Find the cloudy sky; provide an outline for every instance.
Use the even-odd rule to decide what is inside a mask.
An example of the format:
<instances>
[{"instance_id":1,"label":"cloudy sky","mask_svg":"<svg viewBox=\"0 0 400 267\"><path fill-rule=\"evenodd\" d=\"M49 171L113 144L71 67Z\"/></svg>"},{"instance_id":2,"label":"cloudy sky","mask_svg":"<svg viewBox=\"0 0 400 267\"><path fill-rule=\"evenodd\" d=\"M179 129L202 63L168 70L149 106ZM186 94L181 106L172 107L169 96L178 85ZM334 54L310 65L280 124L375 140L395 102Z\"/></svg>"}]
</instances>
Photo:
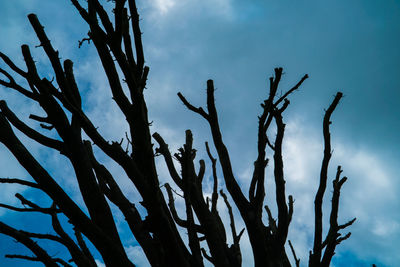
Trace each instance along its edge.
<instances>
[{"instance_id":1,"label":"cloudy sky","mask_svg":"<svg viewBox=\"0 0 400 267\"><path fill-rule=\"evenodd\" d=\"M328 1L306 0L258 0L248 1L226 0L156 0L139 2L147 65L151 69L146 95L148 102L150 120L154 121L152 130L160 132L175 150L184 141L184 129L192 129L200 157L204 157L204 141L211 140L206 123L200 118L185 109L176 96L179 90L196 105L205 105L205 84L207 79L214 79L216 87L216 103L220 113L222 131L233 161L235 174L247 192L252 165L256 157L256 127L259 104L267 94L267 83L275 67L284 67L281 89L286 90L308 72L310 77L293 97L284 118L287 125L284 147L287 191L295 197L295 212L289 235L304 266L308 260L308 252L312 245L313 197L316 190L322 152L322 119L324 111L337 91L342 91L345 96L333 116L332 139L334 149L330 177L333 177L337 165L341 164L348 179L343 189L340 210L341 223L357 216L357 222L351 227L352 237L339 246L333 262L334 266L396 266L400 260L399 244L400 240L400 147L397 141L400 129L400 2L392 0L346 0ZM117 109L109 104L112 100L92 45L85 45L78 50L78 40L84 38L88 30L68 0L15 0L0 2L0 50L22 65L20 45L26 43L31 46L42 74L47 77L53 77L46 58L40 50L32 48L38 43L25 16L30 13L37 14L54 46L59 50L62 57L74 60L80 90L86 98L84 104L88 113L106 137L117 140L124 136L125 124ZM63 159L22 137L39 159L67 190L80 202L69 168ZM45 217L29 217L0 210L0 220L24 228L46 232L50 219ZM30 113L39 114L39 108L1 87L0 97L25 120ZM29 178L4 147L0 147L0 177ZM49 202L42 195L19 186L1 186L0 202L19 205L13 196L17 191L37 201ZM8 237L0 236L0 254L27 252ZM126 237L127 251L138 266L147 266L138 246ZM251 250L245 237L242 243L244 266L252 266ZM0 266L17 266L18 261L5 259L0 255ZM270 178L267 182L267 200L273 199L273 185ZM160 178L162 182L170 181L160 161ZM325 203L329 204L332 190L328 188ZM63 255L63 251L53 250L54 255ZM110 163L109 167L116 172L121 171ZM127 230L121 222L121 232ZM40 266L24 262L25 266Z\"/></svg>"}]
</instances>

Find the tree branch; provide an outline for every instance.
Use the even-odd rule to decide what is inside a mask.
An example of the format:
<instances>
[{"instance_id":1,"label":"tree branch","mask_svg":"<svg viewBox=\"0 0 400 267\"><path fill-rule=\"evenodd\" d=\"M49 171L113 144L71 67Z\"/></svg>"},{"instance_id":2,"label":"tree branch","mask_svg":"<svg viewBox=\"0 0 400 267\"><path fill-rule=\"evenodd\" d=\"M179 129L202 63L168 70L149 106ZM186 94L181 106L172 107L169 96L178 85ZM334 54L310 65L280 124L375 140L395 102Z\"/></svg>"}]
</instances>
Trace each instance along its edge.
<instances>
[{"instance_id":1,"label":"tree branch","mask_svg":"<svg viewBox=\"0 0 400 267\"><path fill-rule=\"evenodd\" d=\"M322 266L328 266L330 263L334 254L337 245L344 240L350 237L351 233L346 234L345 236L341 237L339 230L351 225L355 222L355 218L348 222L343 225L338 226L338 215L339 207L340 191L342 186L347 179L346 177L340 178L342 171L341 166L338 166L335 179L333 181L333 194L331 203L332 203L331 207L330 220L330 226L325 240L322 244L322 247L326 246L321 262Z\"/></svg>"},{"instance_id":2,"label":"tree branch","mask_svg":"<svg viewBox=\"0 0 400 267\"><path fill-rule=\"evenodd\" d=\"M234 244L238 250L238 254L240 254L240 249L239 244L242 233L243 235L244 230L243 228L239 234L240 235L237 235L234 217L231 205L230 205L227 197L223 190L220 190L220 193L223 198L226 205L227 206L230 219L230 223L232 236Z\"/></svg>"},{"instance_id":3,"label":"tree branch","mask_svg":"<svg viewBox=\"0 0 400 267\"><path fill-rule=\"evenodd\" d=\"M34 188L41 189L39 185L37 183L31 182L24 180L16 178L0 178L0 183L18 184L28 186Z\"/></svg>"},{"instance_id":4,"label":"tree branch","mask_svg":"<svg viewBox=\"0 0 400 267\"><path fill-rule=\"evenodd\" d=\"M276 121L277 127L277 135L275 140L274 163L274 172L276 192L276 201L278 208L278 225L277 238L278 246L284 246L287 237L288 229L290 222L289 214L288 209L286 202L285 187L285 182L284 178L282 152L282 141L283 141L285 125L282 120L282 116L280 111L275 111L274 116Z\"/></svg>"},{"instance_id":5,"label":"tree branch","mask_svg":"<svg viewBox=\"0 0 400 267\"><path fill-rule=\"evenodd\" d=\"M57 150L61 153L65 153L65 149L64 144L62 141L56 140L43 135L26 125L25 123L18 119L18 118L8 107L5 101L1 100L3 101L0 101L0 107L1 111L11 123L14 126L23 133L30 138L43 145Z\"/></svg>"},{"instance_id":6,"label":"tree branch","mask_svg":"<svg viewBox=\"0 0 400 267\"><path fill-rule=\"evenodd\" d=\"M288 242L294 258L296 267L300 267L300 259L297 258L294 248L290 240Z\"/></svg>"},{"instance_id":7,"label":"tree branch","mask_svg":"<svg viewBox=\"0 0 400 267\"><path fill-rule=\"evenodd\" d=\"M142 35L139 24L139 14L138 14L136 5L135 0L128 0L130 13L131 15L131 21L134 37L136 52L138 70L141 71L144 65L145 60L144 57L142 41L141 36Z\"/></svg>"},{"instance_id":8,"label":"tree branch","mask_svg":"<svg viewBox=\"0 0 400 267\"><path fill-rule=\"evenodd\" d=\"M21 201L22 205L32 207L30 208L20 208L5 204L0 203L0 207L9 209L10 210L21 212L38 212L46 214L51 214L55 212L62 212L58 209L54 208L44 208L40 207L32 202L27 200L23 196L18 193L14 195Z\"/></svg>"},{"instance_id":9,"label":"tree branch","mask_svg":"<svg viewBox=\"0 0 400 267\"><path fill-rule=\"evenodd\" d=\"M50 257L44 249L43 249L35 242L25 234L7 225L2 222L0 222L0 233L7 235L15 239L24 245L33 252L36 256L37 261L41 261L44 264L49 267L58 267L58 266L55 260Z\"/></svg>"},{"instance_id":10,"label":"tree branch","mask_svg":"<svg viewBox=\"0 0 400 267\"><path fill-rule=\"evenodd\" d=\"M217 113L215 105L214 92L215 91L213 81L208 79L207 84L207 106L209 119L208 119L210 126L213 138L214 144L218 154L226 185L227 189L229 192L242 215L247 212L249 202L245 197L241 189L234 176L230 159L229 153L222 139L222 135L220 129Z\"/></svg>"},{"instance_id":11,"label":"tree branch","mask_svg":"<svg viewBox=\"0 0 400 267\"><path fill-rule=\"evenodd\" d=\"M215 214L219 213L218 212L217 210L218 192L218 181L216 169L216 161L217 161L212 155L209 148L208 142L205 142L206 150L209 157L212 163L213 182L213 191L211 201L211 212Z\"/></svg>"},{"instance_id":12,"label":"tree branch","mask_svg":"<svg viewBox=\"0 0 400 267\"><path fill-rule=\"evenodd\" d=\"M268 221L268 226L272 234L275 235L277 232L277 228L276 221L273 217L271 212L268 206L269 205L265 205L264 207L267 213Z\"/></svg>"},{"instance_id":13,"label":"tree branch","mask_svg":"<svg viewBox=\"0 0 400 267\"><path fill-rule=\"evenodd\" d=\"M322 206L324 193L325 193L327 178L329 162L331 157L331 149L330 130L329 128L331 123L330 120L332 114L339 102L343 95L341 92L338 92L335 97L333 101L325 113L323 123L324 147L324 154L321 168L319 185L314 202L315 204L314 208L315 212L315 227L313 251L310 257L310 267L318 266L321 260L322 248Z\"/></svg>"},{"instance_id":14,"label":"tree branch","mask_svg":"<svg viewBox=\"0 0 400 267\"><path fill-rule=\"evenodd\" d=\"M182 180L175 168L168 146L160 135L156 132L151 136L158 142L160 148L156 148L156 153L161 153L159 154L163 155L165 161L169 172L173 180L180 189L182 189Z\"/></svg>"},{"instance_id":15,"label":"tree branch","mask_svg":"<svg viewBox=\"0 0 400 267\"><path fill-rule=\"evenodd\" d=\"M202 107L197 108L195 107L187 101L185 97L179 92L178 94L177 94L180 99L185 106L190 110L196 113L197 113L207 120L209 120L209 114L208 114L204 111Z\"/></svg>"},{"instance_id":16,"label":"tree branch","mask_svg":"<svg viewBox=\"0 0 400 267\"><path fill-rule=\"evenodd\" d=\"M37 96L31 92L21 86L15 82L14 78L6 71L4 69L0 68L0 73L1 73L5 76L6 76L9 81L8 82L4 80L0 79L0 85L2 85L8 88L9 88L13 89L27 97L33 100L37 100Z\"/></svg>"},{"instance_id":17,"label":"tree branch","mask_svg":"<svg viewBox=\"0 0 400 267\"><path fill-rule=\"evenodd\" d=\"M7 56L4 53L0 52L0 58L15 72L21 76L25 78L28 75L27 72L24 71L15 65L15 63Z\"/></svg>"},{"instance_id":18,"label":"tree branch","mask_svg":"<svg viewBox=\"0 0 400 267\"><path fill-rule=\"evenodd\" d=\"M289 90L281 97L274 103L275 108L276 107L278 106L280 102L284 101L289 95L299 88L304 81L309 77L308 74L305 74L297 84Z\"/></svg>"},{"instance_id":19,"label":"tree branch","mask_svg":"<svg viewBox=\"0 0 400 267\"><path fill-rule=\"evenodd\" d=\"M163 186L166 188L169 200L168 205L170 209L172 216L173 217L175 222L180 226L184 228L188 228L188 223L187 221L180 218L176 210L175 205L174 199L171 186L167 183ZM193 225L193 228L199 233L203 233L204 235L204 230L202 226L198 225Z\"/></svg>"}]
</instances>

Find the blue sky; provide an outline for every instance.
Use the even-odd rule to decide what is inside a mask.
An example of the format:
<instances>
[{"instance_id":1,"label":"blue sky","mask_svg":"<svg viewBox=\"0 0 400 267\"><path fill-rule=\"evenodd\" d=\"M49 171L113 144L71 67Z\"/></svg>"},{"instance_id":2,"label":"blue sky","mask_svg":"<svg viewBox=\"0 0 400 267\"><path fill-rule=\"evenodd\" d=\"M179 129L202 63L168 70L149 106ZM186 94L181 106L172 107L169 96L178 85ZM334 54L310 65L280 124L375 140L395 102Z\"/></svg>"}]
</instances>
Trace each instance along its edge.
<instances>
[{"instance_id":1,"label":"blue sky","mask_svg":"<svg viewBox=\"0 0 400 267\"><path fill-rule=\"evenodd\" d=\"M231 153L235 172L243 188L247 188L253 161L256 155L256 126L259 104L267 92L267 82L275 67L284 67L284 73L281 90L286 89L307 73L311 76L291 99L292 103L286 113L287 132L284 147L287 190L296 199L294 216L289 235L303 264L307 263L312 237L312 205L322 154L322 116L336 91L342 91L345 96L333 116L332 135L334 152L331 167L331 178L338 163L349 178L343 189L340 216L341 223L357 216L357 222L351 227L352 237L339 246L333 262L333 266L370 266L373 262L380 266L396 266L400 260L400 252L396 245L400 243L400 152L397 140L400 129L400 2L392 0L309 1L277 0L260 1L212 0L156 0L152 1L139 1L146 61L150 68L147 96L150 120L154 121L152 130L160 132L174 150L183 143L185 129L192 129L200 157L204 155L204 141L211 140L206 123L200 118L185 109L176 96L179 90L196 105L205 105L205 81L213 78L217 88L216 97L224 138ZM19 45L26 43L32 47L38 43L26 17L29 12L37 14L54 46L59 50L62 58L72 58L81 92L86 98L84 105L89 115L107 138L118 140L123 137L126 127L116 107L107 105L112 102L106 81L92 45L85 45L78 50L78 41L84 37L88 30L68 0L15 0L0 2L0 50L22 65ZM72 171L63 159L22 137L24 141L78 202L82 203L72 178ZM25 217L0 210L0 220L23 227L37 227L46 233L48 218L41 216ZM4 147L0 147L0 177L29 178ZM39 113L38 109L2 87L0 95L25 120L30 113ZM16 205L15 192L23 192L25 196L47 203L39 193L14 186L1 186L0 202ZM126 236L126 248L139 266L147 266L136 244ZM40 49L32 49L42 74L48 77L52 76L46 58ZM15 253L22 248L8 237L0 236L0 252ZM245 237L242 243L244 266L251 266L251 250ZM17 266L20 262L0 258L0 266ZM170 181L163 165L159 161L161 182ZM273 199L273 184L267 180L267 201ZM122 172L110 162L105 162L115 173ZM327 190L325 203L329 204L331 190ZM117 212L120 228L124 231L121 217ZM137 192L127 190L133 200ZM120 182L130 188L126 180L121 177ZM40 266L27 263L23 266ZM53 250L61 255L63 251Z\"/></svg>"}]
</instances>

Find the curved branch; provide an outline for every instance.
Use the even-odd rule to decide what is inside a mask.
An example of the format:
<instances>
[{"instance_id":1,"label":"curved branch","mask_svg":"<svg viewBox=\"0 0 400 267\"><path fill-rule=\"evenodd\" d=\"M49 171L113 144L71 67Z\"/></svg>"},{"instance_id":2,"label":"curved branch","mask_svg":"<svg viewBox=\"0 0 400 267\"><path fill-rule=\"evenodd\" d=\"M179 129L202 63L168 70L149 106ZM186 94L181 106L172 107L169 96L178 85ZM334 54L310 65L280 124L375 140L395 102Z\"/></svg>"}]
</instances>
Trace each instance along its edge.
<instances>
[{"instance_id":1,"label":"curved branch","mask_svg":"<svg viewBox=\"0 0 400 267\"><path fill-rule=\"evenodd\" d=\"M27 72L24 71L15 65L15 63L7 56L4 53L0 52L0 58L2 58L5 63L15 72L19 74L21 76L26 78L27 74L28 76Z\"/></svg>"},{"instance_id":2,"label":"curved branch","mask_svg":"<svg viewBox=\"0 0 400 267\"><path fill-rule=\"evenodd\" d=\"M8 82L1 79L0 80L0 85L2 85L8 88L9 88L13 89L31 99L36 100L37 100L37 96L31 92L21 86L15 82L14 78L6 71L4 69L0 68L0 73L1 73L5 76L6 76L9 81Z\"/></svg>"},{"instance_id":3,"label":"curved branch","mask_svg":"<svg viewBox=\"0 0 400 267\"><path fill-rule=\"evenodd\" d=\"M160 148L156 148L156 153L161 153L159 154L163 155L165 161L169 172L173 180L180 189L182 189L183 185L182 183L182 179L177 172L173 163L172 157L168 148L168 146L160 135L156 132L151 136L158 142Z\"/></svg>"},{"instance_id":4,"label":"curved branch","mask_svg":"<svg viewBox=\"0 0 400 267\"><path fill-rule=\"evenodd\" d=\"M195 107L187 101L185 97L179 92L178 91L178 96L184 105L190 110L196 113L197 113L207 120L209 120L209 114L206 113L202 107L197 108Z\"/></svg>"},{"instance_id":5,"label":"curved branch","mask_svg":"<svg viewBox=\"0 0 400 267\"><path fill-rule=\"evenodd\" d=\"M171 186L167 183L164 185L167 191L168 196L169 200L168 205L170 209L172 215L176 223L180 226L184 228L188 228L189 226L188 222L187 221L180 218L176 210L175 205L174 199ZM196 232L204 234L204 230L202 226L200 225L194 224L192 227Z\"/></svg>"},{"instance_id":6,"label":"curved branch","mask_svg":"<svg viewBox=\"0 0 400 267\"><path fill-rule=\"evenodd\" d=\"M0 107L1 111L11 123L14 126L23 133L30 138L43 145L56 150L60 151L60 153L65 153L65 149L64 144L62 141L56 140L43 135L40 133L31 128L18 118L8 107L5 101L1 99L0 103Z\"/></svg>"}]
</instances>

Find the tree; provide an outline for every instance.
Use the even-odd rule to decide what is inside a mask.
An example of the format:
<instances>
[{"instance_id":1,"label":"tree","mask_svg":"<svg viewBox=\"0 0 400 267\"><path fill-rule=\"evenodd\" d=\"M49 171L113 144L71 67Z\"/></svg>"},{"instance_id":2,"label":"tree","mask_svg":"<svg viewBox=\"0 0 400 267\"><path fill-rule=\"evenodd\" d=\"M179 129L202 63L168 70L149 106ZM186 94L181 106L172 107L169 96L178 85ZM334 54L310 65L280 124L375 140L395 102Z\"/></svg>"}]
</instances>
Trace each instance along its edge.
<instances>
[{"instance_id":1,"label":"tree","mask_svg":"<svg viewBox=\"0 0 400 267\"><path fill-rule=\"evenodd\" d=\"M128 147L124 149L121 142L109 141L105 139L85 113L78 85L73 72L73 62L68 59L61 63L58 51L54 49L36 15L28 15L29 20L51 64L56 81L41 77L27 44L20 47L27 67L20 68L6 54L0 53L0 57L7 68L0 68L2 76L0 84L15 91L32 102L40 105L47 116L30 115L30 119L38 122L45 130L55 130L57 137L53 138L29 126L15 115L3 99L0 103L0 140L27 171L34 181L6 178L1 179L1 183L12 183L24 185L41 191L53 200L51 207L41 207L20 194L15 195L25 207L17 207L1 204L3 208L19 212L39 212L50 216L53 234L43 234L18 230L4 222L0 222L0 232L13 238L31 250L34 256L16 255L6 255L6 257L42 262L47 266L70 266L71 262L79 266L96 266L95 260L86 242L92 243L107 266L135 266L127 256L110 207L111 202L121 211L134 237L140 245L152 266L204 266L206 260L217 266L241 266L240 238L247 231L253 252L255 266L291 266L285 249L285 245L294 207L294 197L286 196L282 149L285 127L282 116L289 103L288 97L298 89L309 76L304 76L295 86L280 96L277 89L282 76L282 68L276 68L274 76L270 78L269 94L261 105L261 114L258 119L257 147L258 155L254 163L254 170L247 196L236 180L228 150L223 141L214 96L214 85L212 80L207 80L206 108L195 107L179 92L178 97L187 108L205 119L209 125L217 157L212 154L208 142L205 147L211 164L214 182L212 198L205 197L202 186L206 165L204 159L195 164L196 151L193 147L193 137L191 131L187 129L185 142L178 152L172 155L166 142L159 133L151 133L144 94L149 68L145 63L137 8L134 0L115 0L112 19L98 0L87 0L87 7L83 7L78 0L70 0L90 29L88 36L81 41L93 42L108 80L113 99L124 116L129 127L127 137ZM338 224L338 215L340 190L347 178L342 176L342 168L338 166L333 184L333 192L328 234L323 238L322 205L328 178L328 168L331 155L330 132L331 116L343 95L339 91L325 113L323 124L323 131L325 147L318 190L315 197L315 224L314 243L309 260L309 266L329 266L337 245L351 234L341 235L339 231L353 224L355 219L343 224ZM87 213L74 201L35 158L14 133L16 129L43 146L57 151L71 163ZM121 167L142 198L140 204L146 212L142 214L136 206L138 199L128 199L111 173L99 160L92 146L100 150ZM274 218L270 209L265 203L265 170L268 164L267 151L272 154L278 216ZM51 240L66 248L71 259L54 258L36 241L41 239ZM155 161L157 155L163 156L173 184L160 185ZM230 215L230 232L234 244L227 244L227 227L219 215L217 207L219 196L223 198ZM180 218L174 202L174 187L183 191L186 218ZM235 226L235 218L232 208L232 202L237 208L246 227L238 232ZM231 202L222 189L218 193L217 158ZM60 214L65 215L73 227L73 234L59 219ZM289 245L297 267L300 262L290 241ZM179 233L178 228L184 228L187 232L187 241ZM263 215L269 220L266 226L263 222ZM271 132L276 134L274 140L270 140Z\"/></svg>"}]
</instances>

